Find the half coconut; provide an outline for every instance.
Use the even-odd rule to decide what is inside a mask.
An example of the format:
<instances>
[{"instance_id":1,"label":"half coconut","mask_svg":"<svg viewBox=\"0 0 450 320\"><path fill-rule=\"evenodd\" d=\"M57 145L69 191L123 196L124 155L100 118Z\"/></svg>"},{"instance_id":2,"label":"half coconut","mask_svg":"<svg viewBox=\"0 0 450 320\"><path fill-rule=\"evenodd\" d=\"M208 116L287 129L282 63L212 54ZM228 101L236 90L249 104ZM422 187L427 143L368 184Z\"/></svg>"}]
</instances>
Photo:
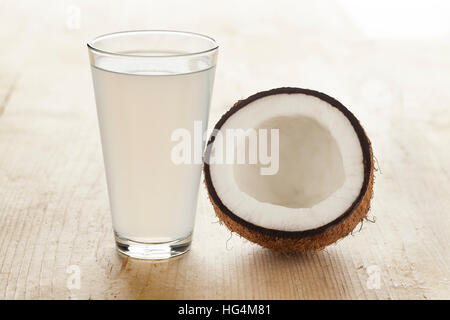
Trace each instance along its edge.
<instances>
[{"instance_id":1,"label":"half coconut","mask_svg":"<svg viewBox=\"0 0 450 320\"><path fill-rule=\"evenodd\" d=\"M279 88L258 93L236 103L217 123L207 145L204 160L205 183L215 211L220 220L232 231L251 241L276 251L289 253L319 250L349 234L368 213L372 192L374 167L371 144L358 120L348 109L335 99L321 92L298 88ZM251 132L256 133L259 140L257 147L259 157L266 150L265 161L249 161L253 150L250 142ZM245 162L235 161L239 152L237 148L244 149ZM237 136L227 132L246 132L247 136L236 143ZM232 152L233 161L223 161ZM265 131L265 141L261 142L262 136ZM276 142L278 148L272 148Z\"/></svg>"}]
</instances>

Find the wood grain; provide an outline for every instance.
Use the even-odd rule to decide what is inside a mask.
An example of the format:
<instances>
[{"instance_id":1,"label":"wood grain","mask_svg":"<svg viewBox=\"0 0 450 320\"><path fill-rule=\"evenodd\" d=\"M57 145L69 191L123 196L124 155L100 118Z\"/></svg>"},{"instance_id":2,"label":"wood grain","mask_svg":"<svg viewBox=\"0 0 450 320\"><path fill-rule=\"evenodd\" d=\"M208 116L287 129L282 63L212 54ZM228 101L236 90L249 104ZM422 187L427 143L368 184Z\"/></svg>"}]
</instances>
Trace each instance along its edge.
<instances>
[{"instance_id":1,"label":"wood grain","mask_svg":"<svg viewBox=\"0 0 450 320\"><path fill-rule=\"evenodd\" d=\"M339 2L321 2L279 1L277 5L257 6L255 1L195 2L195 6L183 1L95 1L47 1L45 6L37 2L2 0L0 4L0 222L0 299L163 299L167 298L202 299L450 299L450 94L447 87L450 82L449 38L397 38L369 37L360 30ZM360 119L373 143L378 168L370 217L376 223L365 222L361 230L316 254L286 256L273 253L231 234L216 218L202 185L192 251L182 258L163 263L152 263L123 258L117 255L114 246L90 73L85 42L97 34L125 29L180 29L201 32L215 37L221 45L210 120L211 126L237 100L261 90L283 86L297 86L323 91L343 102ZM68 267L77 265L81 271L81 287L70 289ZM378 290L370 285L370 270L379 270L380 284ZM79 28L72 16L78 9L80 13Z\"/></svg>"}]
</instances>

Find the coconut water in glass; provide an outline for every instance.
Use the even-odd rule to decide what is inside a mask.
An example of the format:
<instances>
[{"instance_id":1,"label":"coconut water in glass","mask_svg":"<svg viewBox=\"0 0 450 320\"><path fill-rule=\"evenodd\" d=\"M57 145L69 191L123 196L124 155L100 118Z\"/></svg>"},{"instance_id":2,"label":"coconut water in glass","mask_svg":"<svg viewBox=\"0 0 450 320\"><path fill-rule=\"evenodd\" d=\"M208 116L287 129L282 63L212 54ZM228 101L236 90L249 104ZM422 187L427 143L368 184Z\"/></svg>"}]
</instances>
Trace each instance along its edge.
<instances>
[{"instance_id":1,"label":"coconut water in glass","mask_svg":"<svg viewBox=\"0 0 450 320\"><path fill-rule=\"evenodd\" d=\"M206 130L218 48L214 40L202 35L184 32L166 31L130 31L101 36L88 43L92 73L113 225L118 251L132 257L144 259L165 259L182 254L189 250L193 230L202 163L194 159L200 159L204 145L195 147L194 131L200 126L202 133ZM173 149L177 143L173 139L176 132L186 133L190 137L190 160L180 163L173 159Z\"/></svg>"}]
</instances>

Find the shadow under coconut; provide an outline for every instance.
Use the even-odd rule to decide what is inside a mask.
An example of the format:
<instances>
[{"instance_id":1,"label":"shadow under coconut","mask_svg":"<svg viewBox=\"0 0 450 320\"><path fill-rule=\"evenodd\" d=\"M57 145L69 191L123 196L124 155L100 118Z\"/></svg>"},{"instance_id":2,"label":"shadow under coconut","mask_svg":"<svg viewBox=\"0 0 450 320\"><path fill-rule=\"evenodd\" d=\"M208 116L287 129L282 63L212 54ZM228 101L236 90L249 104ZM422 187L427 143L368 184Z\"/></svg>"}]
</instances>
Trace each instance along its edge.
<instances>
[{"instance_id":1,"label":"shadow under coconut","mask_svg":"<svg viewBox=\"0 0 450 320\"><path fill-rule=\"evenodd\" d=\"M347 297L345 286L347 280L343 275L347 272L345 258L339 256L337 251L334 247L329 247L321 251L314 253L280 254L266 249L255 246L250 255L243 262L242 269L250 271L239 276L241 281L247 282L251 282L251 286L256 289L251 296L246 295L245 298L264 299L344 299Z\"/></svg>"},{"instance_id":2,"label":"shadow under coconut","mask_svg":"<svg viewBox=\"0 0 450 320\"><path fill-rule=\"evenodd\" d=\"M338 257L338 251L331 247L317 253L295 254L289 255L277 253L243 241L239 246L218 250L214 258L208 257L200 250L192 251L178 258L156 262L151 262L133 259L121 256L122 265L121 270L117 273L115 282L121 291L119 296L135 299L328 299L351 298L351 293L346 290L345 278L346 270L345 257Z\"/></svg>"}]
</instances>

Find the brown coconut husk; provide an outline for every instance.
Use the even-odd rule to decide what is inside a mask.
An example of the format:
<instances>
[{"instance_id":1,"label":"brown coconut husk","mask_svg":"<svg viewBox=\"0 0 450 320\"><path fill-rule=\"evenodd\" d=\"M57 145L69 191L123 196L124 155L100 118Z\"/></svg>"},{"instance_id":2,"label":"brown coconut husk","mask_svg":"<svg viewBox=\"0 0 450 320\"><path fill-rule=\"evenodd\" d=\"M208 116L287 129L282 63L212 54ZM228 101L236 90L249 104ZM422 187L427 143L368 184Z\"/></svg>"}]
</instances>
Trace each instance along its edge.
<instances>
[{"instance_id":1,"label":"brown coconut husk","mask_svg":"<svg viewBox=\"0 0 450 320\"><path fill-rule=\"evenodd\" d=\"M358 136L363 154L364 164L364 180L360 193L350 207L336 219L325 225L315 229L300 231L286 231L263 228L242 219L226 207L218 196L211 179L209 163L210 152L214 142L214 136L211 136L206 149L203 168L205 179L204 181L216 214L221 221L232 231L249 240L262 246L278 252L289 253L303 252L320 250L346 236L366 217L370 207L370 202L373 195L374 166L373 155L370 141L358 120L348 109L335 99L323 93L307 89L284 87L261 92L239 101L226 113L222 117L213 129L219 130L229 117L250 103L266 96L278 94L304 94L316 97L328 103L343 113L349 120Z\"/></svg>"}]
</instances>

